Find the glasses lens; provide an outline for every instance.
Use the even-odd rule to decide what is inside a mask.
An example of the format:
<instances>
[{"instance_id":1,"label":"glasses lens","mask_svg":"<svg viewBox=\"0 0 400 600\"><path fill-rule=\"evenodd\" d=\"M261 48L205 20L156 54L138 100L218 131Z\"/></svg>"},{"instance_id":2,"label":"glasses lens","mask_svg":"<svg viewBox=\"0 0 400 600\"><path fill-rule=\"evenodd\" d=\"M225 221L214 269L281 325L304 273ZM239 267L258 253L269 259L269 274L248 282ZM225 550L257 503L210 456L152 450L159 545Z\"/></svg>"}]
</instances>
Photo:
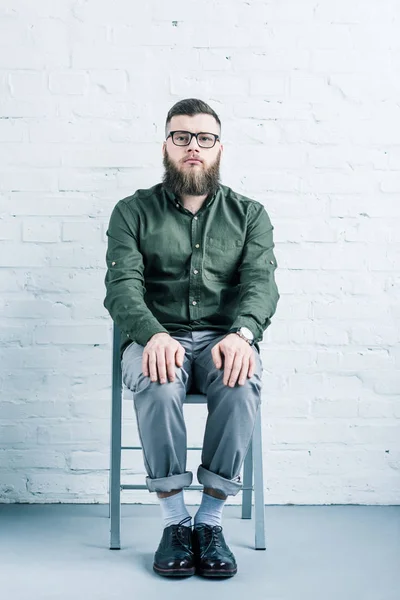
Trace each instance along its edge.
<instances>
[{"instance_id":1,"label":"glasses lens","mask_svg":"<svg viewBox=\"0 0 400 600\"><path fill-rule=\"evenodd\" d=\"M214 146L215 142L215 136L212 134L203 133L198 135L198 142L199 146L206 148L210 148Z\"/></svg>"},{"instance_id":2,"label":"glasses lens","mask_svg":"<svg viewBox=\"0 0 400 600\"><path fill-rule=\"evenodd\" d=\"M190 137L191 137L189 133L182 131L177 131L179 132L174 132L173 137L173 142L177 145L183 145L181 146L188 145L190 142Z\"/></svg>"}]
</instances>

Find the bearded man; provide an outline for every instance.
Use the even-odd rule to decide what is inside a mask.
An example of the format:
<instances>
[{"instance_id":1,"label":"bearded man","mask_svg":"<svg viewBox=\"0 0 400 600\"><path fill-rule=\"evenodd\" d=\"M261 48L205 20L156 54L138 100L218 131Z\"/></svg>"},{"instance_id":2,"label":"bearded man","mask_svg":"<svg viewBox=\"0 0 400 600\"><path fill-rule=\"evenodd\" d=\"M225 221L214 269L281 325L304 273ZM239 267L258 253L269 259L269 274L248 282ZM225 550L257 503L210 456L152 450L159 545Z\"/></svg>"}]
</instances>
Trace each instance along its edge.
<instances>
[{"instance_id":1,"label":"bearded man","mask_svg":"<svg viewBox=\"0 0 400 600\"><path fill-rule=\"evenodd\" d=\"M188 576L196 573L205 577L231 577L238 571L235 557L225 541L221 521L223 506L228 496L237 494L241 488L240 472L252 435L258 408L261 401L262 371L259 342L270 323L280 296L273 276L277 266L273 250L273 227L264 206L220 183L220 162L223 151L220 119L214 110L201 99L185 99L175 104L168 113L162 151L165 170L162 182L148 189L141 189L118 202L112 211L107 232L108 240L105 306L122 333L121 353L123 382L133 393L135 410L147 476L147 488L158 495L163 518L163 534L154 558L153 569L162 576ZM202 501L193 523L184 501L183 489L191 485L193 474L186 470L187 440L182 404L188 391L207 395L208 414L197 480L203 487Z\"/></svg>"}]
</instances>

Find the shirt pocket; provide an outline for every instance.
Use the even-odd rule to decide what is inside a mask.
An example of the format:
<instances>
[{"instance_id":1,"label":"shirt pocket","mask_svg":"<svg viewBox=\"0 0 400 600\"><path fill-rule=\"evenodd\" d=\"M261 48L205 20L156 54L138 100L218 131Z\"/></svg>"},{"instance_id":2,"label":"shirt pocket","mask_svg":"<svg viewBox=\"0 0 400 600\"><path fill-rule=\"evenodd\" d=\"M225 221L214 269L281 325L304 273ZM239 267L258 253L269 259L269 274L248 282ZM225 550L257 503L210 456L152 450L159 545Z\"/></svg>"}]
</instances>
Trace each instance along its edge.
<instances>
[{"instance_id":1,"label":"shirt pocket","mask_svg":"<svg viewBox=\"0 0 400 600\"><path fill-rule=\"evenodd\" d=\"M207 236L204 255L203 272L205 278L209 280L224 281L230 280L235 274L238 268L243 248L243 239L238 239L220 238Z\"/></svg>"}]
</instances>

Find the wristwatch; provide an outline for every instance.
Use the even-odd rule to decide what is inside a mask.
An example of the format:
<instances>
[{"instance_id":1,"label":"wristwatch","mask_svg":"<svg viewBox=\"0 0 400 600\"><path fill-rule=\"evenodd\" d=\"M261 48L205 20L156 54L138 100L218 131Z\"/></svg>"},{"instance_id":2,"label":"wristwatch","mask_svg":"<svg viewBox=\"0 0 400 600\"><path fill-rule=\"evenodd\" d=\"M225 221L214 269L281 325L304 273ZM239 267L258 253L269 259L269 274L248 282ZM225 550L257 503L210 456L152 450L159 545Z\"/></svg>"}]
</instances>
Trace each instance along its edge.
<instances>
[{"instance_id":1,"label":"wristwatch","mask_svg":"<svg viewBox=\"0 0 400 600\"><path fill-rule=\"evenodd\" d=\"M241 327L230 331L230 333L235 333L250 344L250 345L254 345L254 336L250 329L246 327Z\"/></svg>"}]
</instances>

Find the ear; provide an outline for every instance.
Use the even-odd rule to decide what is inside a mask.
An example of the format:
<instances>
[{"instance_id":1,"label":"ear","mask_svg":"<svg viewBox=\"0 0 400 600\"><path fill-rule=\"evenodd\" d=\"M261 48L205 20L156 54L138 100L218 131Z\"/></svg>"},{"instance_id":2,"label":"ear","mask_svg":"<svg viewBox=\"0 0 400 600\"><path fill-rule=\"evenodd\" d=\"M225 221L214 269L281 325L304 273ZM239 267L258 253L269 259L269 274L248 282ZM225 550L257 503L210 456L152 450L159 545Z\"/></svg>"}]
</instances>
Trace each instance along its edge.
<instances>
[{"instance_id":1,"label":"ear","mask_svg":"<svg viewBox=\"0 0 400 600\"><path fill-rule=\"evenodd\" d=\"M162 152L164 155L164 153L166 149L166 142L164 141L162 145Z\"/></svg>"}]
</instances>

